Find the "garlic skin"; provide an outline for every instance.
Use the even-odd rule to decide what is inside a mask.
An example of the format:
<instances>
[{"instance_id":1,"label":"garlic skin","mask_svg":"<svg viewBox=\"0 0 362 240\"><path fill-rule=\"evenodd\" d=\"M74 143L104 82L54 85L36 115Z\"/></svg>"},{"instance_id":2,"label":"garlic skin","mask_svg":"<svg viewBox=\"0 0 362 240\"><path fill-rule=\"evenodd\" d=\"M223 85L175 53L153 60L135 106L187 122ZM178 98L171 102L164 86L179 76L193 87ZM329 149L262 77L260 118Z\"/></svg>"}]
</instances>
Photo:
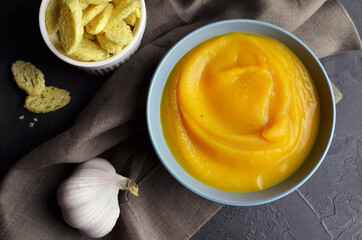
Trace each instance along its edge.
<instances>
[{"instance_id":1,"label":"garlic skin","mask_svg":"<svg viewBox=\"0 0 362 240\"><path fill-rule=\"evenodd\" d=\"M128 190L138 197L138 186L131 180L122 176L117 174L113 166L107 160L100 158L94 158L78 166L69 178L64 181L59 187L57 193L57 201L61 208L63 217L66 223L82 232L86 236L94 238L99 238L105 236L112 230L115 225L120 213L118 198L118 194L119 190Z\"/></svg>"}]
</instances>

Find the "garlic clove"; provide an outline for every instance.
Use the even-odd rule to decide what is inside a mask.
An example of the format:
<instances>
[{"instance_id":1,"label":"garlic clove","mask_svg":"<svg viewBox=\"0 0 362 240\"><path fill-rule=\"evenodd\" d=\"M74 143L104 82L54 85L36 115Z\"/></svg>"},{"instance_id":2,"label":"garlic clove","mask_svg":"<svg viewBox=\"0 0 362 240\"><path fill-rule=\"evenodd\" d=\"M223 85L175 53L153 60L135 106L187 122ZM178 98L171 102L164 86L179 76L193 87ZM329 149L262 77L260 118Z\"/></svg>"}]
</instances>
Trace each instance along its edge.
<instances>
[{"instance_id":1,"label":"garlic clove","mask_svg":"<svg viewBox=\"0 0 362 240\"><path fill-rule=\"evenodd\" d=\"M62 211L63 218L69 225L80 230L84 234L90 237L97 238L102 237L109 233L115 225L120 213L118 198L119 189L124 190L128 189L132 194L138 195L138 187L136 183L127 178L117 174L113 166L107 160L99 158L95 158L79 165L68 179L67 179L59 186L57 194L57 199Z\"/></svg>"}]
</instances>

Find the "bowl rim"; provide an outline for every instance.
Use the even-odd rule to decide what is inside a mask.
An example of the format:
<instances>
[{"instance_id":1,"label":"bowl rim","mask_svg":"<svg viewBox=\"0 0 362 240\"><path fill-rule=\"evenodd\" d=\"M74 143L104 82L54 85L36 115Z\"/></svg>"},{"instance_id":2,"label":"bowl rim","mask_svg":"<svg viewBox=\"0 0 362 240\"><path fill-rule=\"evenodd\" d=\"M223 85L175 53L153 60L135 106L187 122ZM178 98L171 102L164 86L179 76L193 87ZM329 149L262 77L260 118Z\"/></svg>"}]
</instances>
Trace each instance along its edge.
<instances>
[{"instance_id":1,"label":"bowl rim","mask_svg":"<svg viewBox=\"0 0 362 240\"><path fill-rule=\"evenodd\" d=\"M146 112L147 126L151 141L157 155L168 172L180 183L188 189L198 195L209 200L226 205L243 206L253 206L268 203L279 199L293 192L305 183L315 172L319 167L327 154L333 138L335 127L336 113L334 96L330 80L324 68L318 59L308 46L295 36L282 28L269 23L257 20L245 19L231 19L229 20L223 20L208 24L197 29L191 32L181 39L168 50L158 65L152 77L150 86L148 91ZM309 173L302 179L294 185L281 193L277 195L259 200L244 202L240 202L228 200L220 199L214 196L209 195L199 191L192 186L188 184L174 172L167 162L161 155L150 120L153 114L150 109L152 96L155 86L156 78L161 71L163 66L172 53L189 38L193 35L198 34L206 29L225 24L230 24L232 23L246 23L266 26L272 29L280 32L297 41L313 58L322 72L326 81L331 98L332 108L332 118L331 129L326 146L319 160ZM197 181L193 176L186 172L188 174ZM220 191L227 192L227 191L220 190ZM198 43L191 48L195 47ZM218 189L211 187L212 188L218 190ZM188 52L187 50L184 54Z\"/></svg>"},{"instance_id":2,"label":"bowl rim","mask_svg":"<svg viewBox=\"0 0 362 240\"><path fill-rule=\"evenodd\" d=\"M47 46L51 51L54 54L60 59L67 63L77 67L84 68L99 68L109 66L126 59L129 55L133 53L133 49L137 47L137 43L141 41L146 27L147 17L146 5L144 0L140 0L141 4L141 15L140 20L133 38L130 44L127 45L120 53L101 61L93 62L85 62L76 60L69 57L65 55L58 51L50 40L48 32L46 28L45 20L46 10L50 0L42 0L39 11L39 16L38 18L40 31L43 39Z\"/></svg>"}]
</instances>

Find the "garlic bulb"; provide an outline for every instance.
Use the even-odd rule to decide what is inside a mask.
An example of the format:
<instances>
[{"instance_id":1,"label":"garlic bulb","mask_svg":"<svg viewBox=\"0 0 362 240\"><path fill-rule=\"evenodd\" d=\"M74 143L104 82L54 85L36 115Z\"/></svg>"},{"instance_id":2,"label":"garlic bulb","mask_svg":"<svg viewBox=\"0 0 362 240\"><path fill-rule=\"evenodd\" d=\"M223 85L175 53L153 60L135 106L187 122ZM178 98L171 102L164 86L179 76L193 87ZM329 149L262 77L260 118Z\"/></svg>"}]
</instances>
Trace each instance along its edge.
<instances>
[{"instance_id":1,"label":"garlic bulb","mask_svg":"<svg viewBox=\"0 0 362 240\"><path fill-rule=\"evenodd\" d=\"M138 196L138 186L131 180L122 176L117 174L113 166L107 160L100 158L94 158L78 166L69 178L64 181L58 189L57 196L57 201L61 208L64 220L71 226L78 229L87 236L95 238L103 237L111 231L115 225L120 213L118 198L118 193L119 189L124 190L128 189L134 195Z\"/></svg>"}]
</instances>

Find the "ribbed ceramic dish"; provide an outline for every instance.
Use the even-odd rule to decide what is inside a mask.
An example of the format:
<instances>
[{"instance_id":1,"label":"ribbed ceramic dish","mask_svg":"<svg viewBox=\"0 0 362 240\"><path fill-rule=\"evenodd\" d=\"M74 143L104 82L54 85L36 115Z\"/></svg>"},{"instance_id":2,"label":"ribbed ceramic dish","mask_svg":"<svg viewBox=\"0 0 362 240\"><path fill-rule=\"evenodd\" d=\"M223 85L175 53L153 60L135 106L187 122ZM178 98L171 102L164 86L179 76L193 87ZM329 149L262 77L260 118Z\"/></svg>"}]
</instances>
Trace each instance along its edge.
<instances>
[{"instance_id":1,"label":"ribbed ceramic dish","mask_svg":"<svg viewBox=\"0 0 362 240\"><path fill-rule=\"evenodd\" d=\"M45 13L50 0L42 0L39 12L39 25L42 37L44 41L50 50L59 58L65 62L86 72L93 75L99 76L108 75L131 57L138 49L141 43L145 29L146 25L147 15L145 1L141 0L141 16L139 20L135 26L134 36L132 42L125 47L120 53L114 56L104 60L96 62L86 62L78 61L67 56L62 52L57 49L54 45L57 41L57 37L53 35L51 36L48 34L45 23Z\"/></svg>"},{"instance_id":2,"label":"ribbed ceramic dish","mask_svg":"<svg viewBox=\"0 0 362 240\"><path fill-rule=\"evenodd\" d=\"M321 164L326 155L332 140L335 126L335 103L331 85L327 75L323 67L317 58L309 48L300 40L285 30L276 26L263 22L251 20L236 19L217 22L200 28L189 34L172 47L164 57L155 71L149 90L147 106L147 120L149 133L154 147L161 161L165 167L173 176L176 179L187 188L197 194L203 197L213 201L228 205L247 206L267 203L278 199L285 196L298 188L309 179ZM319 96L320 104L320 126L315 144L307 158L299 169L291 176L279 184L267 189L261 191L244 193L227 192L210 187L195 179L180 166L171 153L165 141L162 130L160 118L160 106L163 89L167 79L171 71L175 65L187 52L200 43L213 37L230 32L245 32L254 33L267 36L275 39L281 42L294 52L302 61L309 71L314 81Z\"/></svg>"}]
</instances>

